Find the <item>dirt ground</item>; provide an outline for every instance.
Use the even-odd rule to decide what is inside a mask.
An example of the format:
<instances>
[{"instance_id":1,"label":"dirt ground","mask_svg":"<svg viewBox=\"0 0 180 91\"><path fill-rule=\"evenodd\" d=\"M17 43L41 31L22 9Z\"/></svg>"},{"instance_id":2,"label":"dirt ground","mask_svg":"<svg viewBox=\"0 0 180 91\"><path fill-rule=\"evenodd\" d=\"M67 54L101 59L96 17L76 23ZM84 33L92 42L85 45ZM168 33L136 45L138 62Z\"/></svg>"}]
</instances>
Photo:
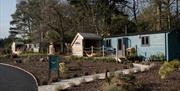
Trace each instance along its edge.
<instances>
[{"instance_id":1,"label":"dirt ground","mask_svg":"<svg viewBox=\"0 0 180 91\"><path fill-rule=\"evenodd\" d=\"M158 71L161 63L157 63L156 62L157 66L150 70L145 72L141 73L134 74L136 78L136 81L141 83L142 87L140 91L180 91L180 71L173 72L173 73L168 76L169 77L163 80L159 78ZM106 82L103 80L99 80L94 82L82 84L79 86L70 88L64 91L98 91L99 87L101 87L103 82Z\"/></svg>"},{"instance_id":2,"label":"dirt ground","mask_svg":"<svg viewBox=\"0 0 180 91\"><path fill-rule=\"evenodd\" d=\"M113 71L123 69L123 64L117 64L116 62L112 62L96 61L87 60L85 61L70 61L64 60L66 68L67 69L64 74L60 73L60 79L66 79L76 77L87 75L89 75L99 73L105 72L106 70ZM0 59L0 63L5 63L17 66L26 70L33 74L38 79L39 83L39 85L46 84L47 84L48 80L48 62L46 61L43 62L39 61L40 57L35 57L31 58L26 58L20 59L24 62L20 63L15 63L17 62L13 61L17 59Z\"/></svg>"}]
</instances>

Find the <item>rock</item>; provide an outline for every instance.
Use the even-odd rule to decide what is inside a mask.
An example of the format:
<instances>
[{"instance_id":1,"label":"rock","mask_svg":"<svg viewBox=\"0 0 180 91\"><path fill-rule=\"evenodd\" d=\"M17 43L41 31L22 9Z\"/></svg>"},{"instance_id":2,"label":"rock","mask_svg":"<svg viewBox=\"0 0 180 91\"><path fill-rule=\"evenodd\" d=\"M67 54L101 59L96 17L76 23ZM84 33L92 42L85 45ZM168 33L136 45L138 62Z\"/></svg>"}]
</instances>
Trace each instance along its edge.
<instances>
[{"instance_id":1,"label":"rock","mask_svg":"<svg viewBox=\"0 0 180 91\"><path fill-rule=\"evenodd\" d=\"M46 62L48 60L45 58L40 58L39 61L42 62Z\"/></svg>"}]
</instances>

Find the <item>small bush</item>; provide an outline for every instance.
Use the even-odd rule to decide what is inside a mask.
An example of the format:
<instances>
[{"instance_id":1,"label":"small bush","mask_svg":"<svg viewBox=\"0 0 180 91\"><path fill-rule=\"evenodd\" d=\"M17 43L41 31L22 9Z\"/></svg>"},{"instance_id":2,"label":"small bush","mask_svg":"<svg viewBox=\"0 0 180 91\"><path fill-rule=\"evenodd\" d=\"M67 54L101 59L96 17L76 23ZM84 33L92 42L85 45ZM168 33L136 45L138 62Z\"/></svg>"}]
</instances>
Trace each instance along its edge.
<instances>
[{"instance_id":1,"label":"small bush","mask_svg":"<svg viewBox=\"0 0 180 91\"><path fill-rule=\"evenodd\" d=\"M141 86L138 82L137 84L134 79L135 79L135 76L131 75L124 75L120 74L119 76L116 76L112 78L111 78L110 82L111 80L110 84L106 82L107 83L103 83L102 87L101 87L103 91L138 91Z\"/></svg>"},{"instance_id":2,"label":"small bush","mask_svg":"<svg viewBox=\"0 0 180 91\"><path fill-rule=\"evenodd\" d=\"M78 77L78 74L74 74L73 77Z\"/></svg>"},{"instance_id":3,"label":"small bush","mask_svg":"<svg viewBox=\"0 0 180 91\"><path fill-rule=\"evenodd\" d=\"M1 51L1 55L7 55L12 53L11 49L2 49Z\"/></svg>"},{"instance_id":4,"label":"small bush","mask_svg":"<svg viewBox=\"0 0 180 91\"><path fill-rule=\"evenodd\" d=\"M166 78L170 73L178 69L179 67L180 69L180 61L178 60L174 60L169 62L164 62L162 66L161 66L159 70L159 74L161 78L162 79Z\"/></svg>"},{"instance_id":5,"label":"small bush","mask_svg":"<svg viewBox=\"0 0 180 91\"><path fill-rule=\"evenodd\" d=\"M131 55L133 56L128 56L127 58L128 60L133 62L137 61L141 61L145 60L145 57L143 56Z\"/></svg>"},{"instance_id":6,"label":"small bush","mask_svg":"<svg viewBox=\"0 0 180 91\"><path fill-rule=\"evenodd\" d=\"M165 57L163 53L160 53L156 55L151 55L149 58L149 60L154 61L164 61L165 59Z\"/></svg>"},{"instance_id":7,"label":"small bush","mask_svg":"<svg viewBox=\"0 0 180 91\"><path fill-rule=\"evenodd\" d=\"M42 85L47 85L48 83L48 81L44 80L43 82L42 80Z\"/></svg>"},{"instance_id":8,"label":"small bush","mask_svg":"<svg viewBox=\"0 0 180 91\"><path fill-rule=\"evenodd\" d=\"M120 91L120 88L118 86L114 85L108 85L110 86L106 86L103 91Z\"/></svg>"},{"instance_id":9,"label":"small bush","mask_svg":"<svg viewBox=\"0 0 180 91\"><path fill-rule=\"evenodd\" d=\"M85 77L86 75L90 75L89 74L88 72L84 72Z\"/></svg>"},{"instance_id":10,"label":"small bush","mask_svg":"<svg viewBox=\"0 0 180 91\"><path fill-rule=\"evenodd\" d=\"M135 76L134 76L131 74L127 74L125 75L121 75L120 74L119 79L125 81L130 81L135 80Z\"/></svg>"},{"instance_id":11,"label":"small bush","mask_svg":"<svg viewBox=\"0 0 180 91\"><path fill-rule=\"evenodd\" d=\"M59 71L63 74L68 71L68 69L65 64L64 62L60 63L59 64Z\"/></svg>"}]
</instances>

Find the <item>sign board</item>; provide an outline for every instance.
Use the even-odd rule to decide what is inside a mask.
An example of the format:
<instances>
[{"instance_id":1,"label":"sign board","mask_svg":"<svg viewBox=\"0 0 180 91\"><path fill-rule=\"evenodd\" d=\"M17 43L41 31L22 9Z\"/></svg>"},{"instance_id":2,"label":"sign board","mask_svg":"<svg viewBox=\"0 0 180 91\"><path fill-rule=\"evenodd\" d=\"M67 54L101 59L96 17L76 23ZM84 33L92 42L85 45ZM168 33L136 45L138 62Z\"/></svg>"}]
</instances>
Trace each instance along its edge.
<instances>
[{"instance_id":1,"label":"sign board","mask_svg":"<svg viewBox=\"0 0 180 91\"><path fill-rule=\"evenodd\" d=\"M48 58L49 64L49 70L56 71L59 69L59 63L60 59L59 56L54 55L50 55Z\"/></svg>"}]
</instances>

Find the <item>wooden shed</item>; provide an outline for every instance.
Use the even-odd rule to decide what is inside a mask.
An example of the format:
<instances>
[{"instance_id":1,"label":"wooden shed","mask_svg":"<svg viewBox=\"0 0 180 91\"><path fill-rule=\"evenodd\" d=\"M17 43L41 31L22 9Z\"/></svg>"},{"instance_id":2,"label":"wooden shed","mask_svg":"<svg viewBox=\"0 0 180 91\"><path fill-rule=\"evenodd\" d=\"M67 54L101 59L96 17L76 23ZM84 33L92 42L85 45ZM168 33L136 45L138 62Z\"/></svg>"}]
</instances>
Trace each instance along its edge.
<instances>
[{"instance_id":1,"label":"wooden shed","mask_svg":"<svg viewBox=\"0 0 180 91\"><path fill-rule=\"evenodd\" d=\"M92 46L97 48L102 46L101 45L102 40L101 36L98 35L94 33L77 33L77 34L73 40L71 44L72 48L72 54L75 56L83 56L84 50L92 47Z\"/></svg>"}]
</instances>

